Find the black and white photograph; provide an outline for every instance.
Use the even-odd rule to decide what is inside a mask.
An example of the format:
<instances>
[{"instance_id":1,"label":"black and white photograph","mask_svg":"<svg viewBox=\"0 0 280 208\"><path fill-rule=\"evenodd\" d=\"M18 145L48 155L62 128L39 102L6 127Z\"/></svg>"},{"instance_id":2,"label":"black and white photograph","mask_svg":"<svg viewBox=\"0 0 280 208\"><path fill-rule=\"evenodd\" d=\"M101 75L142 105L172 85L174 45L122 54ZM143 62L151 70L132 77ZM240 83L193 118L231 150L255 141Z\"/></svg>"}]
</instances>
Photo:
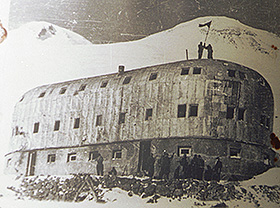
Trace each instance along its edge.
<instances>
[{"instance_id":1,"label":"black and white photograph","mask_svg":"<svg viewBox=\"0 0 280 208\"><path fill-rule=\"evenodd\" d=\"M55 208L89 207L106 208L157 207L161 208L174 207L249 207L279 208L280 204L280 49L280 1L276 0L70 0L2 0L0 7L0 120L0 208L29 207Z\"/></svg>"}]
</instances>

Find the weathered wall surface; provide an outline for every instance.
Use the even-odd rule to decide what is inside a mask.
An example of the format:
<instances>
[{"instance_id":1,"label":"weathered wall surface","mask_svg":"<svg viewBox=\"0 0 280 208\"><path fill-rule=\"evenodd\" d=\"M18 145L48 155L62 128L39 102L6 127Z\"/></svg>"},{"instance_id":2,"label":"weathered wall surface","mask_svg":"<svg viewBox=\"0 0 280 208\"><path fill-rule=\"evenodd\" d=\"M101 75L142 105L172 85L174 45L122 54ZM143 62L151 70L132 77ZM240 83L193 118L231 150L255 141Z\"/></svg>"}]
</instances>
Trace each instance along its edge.
<instances>
[{"instance_id":1,"label":"weathered wall surface","mask_svg":"<svg viewBox=\"0 0 280 208\"><path fill-rule=\"evenodd\" d=\"M151 140L151 151L156 161L160 159L164 149L171 155L174 154L171 164L171 172L170 176L173 174L174 170L179 164L180 158L178 154L180 147L190 147L190 153L187 158L189 162L195 154L201 155L206 165L214 166L217 157L220 157L223 164L222 173L222 177L226 179L231 179L235 178L242 179L249 178L264 171L273 166L274 151L267 149L265 151L261 145L250 145L246 143L235 142L228 140L221 140L210 138L189 137L185 138L155 139ZM99 152L104 158L104 172L107 173L114 167L115 167L119 175L123 175L137 174L138 170L139 154L140 141L126 141L121 142L88 146L58 149L38 150L35 165L35 175L49 175L47 174L59 175L77 173L81 172L86 173L97 174L96 166L97 162L94 160L89 160L89 156L91 151ZM27 161L29 151L21 153L15 153L8 156L10 164L6 171L10 173L26 173ZM236 157L231 156L230 149L233 147L241 148L240 155ZM113 158L113 154L114 150L121 150L121 158ZM72 161L68 161L68 154L76 153L76 160ZM47 160L50 154L56 154L55 162L51 162ZM158 175L159 168L155 162L155 175ZM21 163L18 162L21 157Z\"/></svg>"},{"instance_id":2,"label":"weathered wall surface","mask_svg":"<svg viewBox=\"0 0 280 208\"><path fill-rule=\"evenodd\" d=\"M207 60L197 60L179 62L151 67L139 70L127 71L122 75L114 74L57 84L39 87L25 94L22 101L16 105L13 122L14 132L12 139L12 150L68 146L138 139L148 139L161 137L204 136L210 136L269 145L269 135L272 131L273 113L273 97L268 83L256 72L236 64ZM178 108L180 104L186 104L186 117L177 118ZM190 105L198 105L197 116L189 116ZM227 107L234 107L234 115L232 119L227 119ZM189 75L180 75L183 67L190 67ZM243 119L238 119L238 111L241 107L245 111ZM146 121L146 109L152 109L152 117ZM193 67L201 67L201 74L193 74ZM58 131L54 131L55 120L60 120L60 126ZM262 115L269 120L269 125L261 124ZM227 69L235 70L235 77L229 77ZM150 73L157 73L157 79L149 81ZM119 123L120 113L125 113L124 123ZM100 126L96 124L98 114L103 116ZM80 118L79 128L74 128L75 118ZM39 122L38 133L33 133L35 122ZM123 80L131 75L131 82L124 85ZM103 88L99 87L103 81L108 81L107 86ZM86 84L85 91L79 91L81 84ZM238 74L240 72L244 73L245 78L241 79ZM66 89L65 94L59 94L62 88ZM39 97L41 93L45 93L44 97ZM19 132L16 136L16 127Z\"/></svg>"},{"instance_id":3,"label":"weathered wall surface","mask_svg":"<svg viewBox=\"0 0 280 208\"><path fill-rule=\"evenodd\" d=\"M93 162L75 161L76 165L73 170L70 164L65 166L64 161L59 159L74 147L83 147L77 153L77 158L87 158L84 147L96 144L98 147L113 148L109 145L101 145L113 142L130 141L126 144L131 144L135 141L151 140L155 141L159 138L181 138L190 137L201 138L194 141L191 145L197 153L216 156L226 157L228 153L224 146L225 142L234 141L239 143L251 145L252 151L255 156L245 160L244 167L254 160L263 163L264 153L252 146L256 145L266 151L270 144L269 136L272 131L273 121L273 96L269 85L260 74L243 66L228 62L217 60L188 60L184 61L149 67L125 72L43 86L34 89L26 93L16 105L13 120L13 135L11 139L11 151L25 151L38 150L37 161L44 161L47 153L41 150L56 149L58 156L57 164L65 168L60 171L68 173L75 172L77 167L86 172L94 170ZM124 155L132 154L128 157L133 159L128 166L132 172L138 167L134 162L138 159L139 147L129 146L125 146ZM111 165L122 168L128 161L118 164L114 161L107 160L106 168L110 169ZM45 175L48 170L54 170L58 167L52 163L46 170L39 168ZM212 138L215 145L206 143L202 138ZM170 141L166 140L165 149L169 149ZM131 76L130 82L126 84L122 82ZM189 71L183 75L181 74L183 68ZM185 106L184 110L179 112L179 106ZM105 157L109 157L111 153L104 152ZM59 126L55 126L55 121L59 121ZM241 169L246 176L246 168ZM148 117L148 109L152 109ZM153 73L155 79L150 79ZM242 159L237 164L243 164ZM223 160L230 164L225 157ZM225 172L230 171L230 166ZM204 142L202 146L200 139ZM163 151L160 146L158 150ZM156 144L153 149L157 149Z\"/></svg>"}]
</instances>

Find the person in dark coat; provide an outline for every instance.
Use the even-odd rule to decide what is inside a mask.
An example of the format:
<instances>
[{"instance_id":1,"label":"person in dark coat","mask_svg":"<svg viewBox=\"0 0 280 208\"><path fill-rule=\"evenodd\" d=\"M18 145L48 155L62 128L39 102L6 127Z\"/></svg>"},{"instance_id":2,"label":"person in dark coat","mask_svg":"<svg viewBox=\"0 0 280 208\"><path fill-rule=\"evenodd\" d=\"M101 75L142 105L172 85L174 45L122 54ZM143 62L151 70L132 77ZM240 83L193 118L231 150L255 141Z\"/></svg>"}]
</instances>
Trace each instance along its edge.
<instances>
[{"instance_id":1,"label":"person in dark coat","mask_svg":"<svg viewBox=\"0 0 280 208\"><path fill-rule=\"evenodd\" d=\"M221 162L219 157L215 158L217 159L215 164L213 168L213 180L218 181L220 181L221 172L222 166L222 162Z\"/></svg>"},{"instance_id":2,"label":"person in dark coat","mask_svg":"<svg viewBox=\"0 0 280 208\"><path fill-rule=\"evenodd\" d=\"M213 171L210 165L207 165L207 167L205 171L204 178L204 180L209 181L213 180L212 179Z\"/></svg>"},{"instance_id":3,"label":"person in dark coat","mask_svg":"<svg viewBox=\"0 0 280 208\"><path fill-rule=\"evenodd\" d=\"M155 158L154 158L152 153L151 152L147 160L148 165L147 168L147 176L152 177L154 176L154 168Z\"/></svg>"},{"instance_id":4,"label":"person in dark coat","mask_svg":"<svg viewBox=\"0 0 280 208\"><path fill-rule=\"evenodd\" d=\"M199 160L197 155L195 154L192 160L191 161L191 166L190 164L191 168L191 178L198 179L199 171L199 163L198 159Z\"/></svg>"},{"instance_id":5,"label":"person in dark coat","mask_svg":"<svg viewBox=\"0 0 280 208\"><path fill-rule=\"evenodd\" d=\"M99 152L99 154L97 158L96 157L97 164L96 169L97 167L97 175L99 175L103 176L103 168L104 170L103 162L103 158Z\"/></svg>"},{"instance_id":6,"label":"person in dark coat","mask_svg":"<svg viewBox=\"0 0 280 208\"><path fill-rule=\"evenodd\" d=\"M204 167L204 161L202 157L200 156L202 155L198 155L197 164L198 162L197 166L198 164L197 171L197 179L201 180L203 179Z\"/></svg>"},{"instance_id":7,"label":"person in dark coat","mask_svg":"<svg viewBox=\"0 0 280 208\"><path fill-rule=\"evenodd\" d=\"M208 53L207 57L209 58L207 59L213 59L213 49L211 44L209 44L206 48Z\"/></svg>"},{"instance_id":8,"label":"person in dark coat","mask_svg":"<svg viewBox=\"0 0 280 208\"><path fill-rule=\"evenodd\" d=\"M203 54L203 51L205 47L202 43L201 41L200 44L198 46L198 59L201 59Z\"/></svg>"},{"instance_id":9,"label":"person in dark coat","mask_svg":"<svg viewBox=\"0 0 280 208\"><path fill-rule=\"evenodd\" d=\"M115 167L112 167L112 170L108 172L109 175L116 176L117 175L117 171L116 171Z\"/></svg>"},{"instance_id":10,"label":"person in dark coat","mask_svg":"<svg viewBox=\"0 0 280 208\"><path fill-rule=\"evenodd\" d=\"M162 179L164 178L169 179L170 167L170 162L173 157L173 154L170 158L166 150L164 150L163 153L162 157L160 159L160 169L159 178Z\"/></svg>"}]
</instances>

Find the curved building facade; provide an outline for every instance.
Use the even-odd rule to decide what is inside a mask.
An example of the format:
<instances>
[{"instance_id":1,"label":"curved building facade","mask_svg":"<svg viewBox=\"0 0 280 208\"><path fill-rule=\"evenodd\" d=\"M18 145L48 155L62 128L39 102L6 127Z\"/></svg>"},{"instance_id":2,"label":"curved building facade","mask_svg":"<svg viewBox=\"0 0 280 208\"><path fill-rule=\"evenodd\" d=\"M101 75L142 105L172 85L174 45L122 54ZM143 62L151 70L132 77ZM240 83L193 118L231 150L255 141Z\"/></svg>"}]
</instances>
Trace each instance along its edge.
<instances>
[{"instance_id":1,"label":"curved building facade","mask_svg":"<svg viewBox=\"0 0 280 208\"><path fill-rule=\"evenodd\" d=\"M121 66L118 73L54 84L38 87L27 92L15 106L13 121L13 134L11 140L11 152L6 155L7 161L7 171L21 173L26 175L53 174L88 173L96 174L96 163L95 158L99 152L103 156L105 173L115 167L119 174L134 174L141 172L143 165L147 162L150 152L157 158L164 150L178 158L185 154L189 160L196 154L201 155L207 165L213 166L215 160L218 156L223 163L222 177L226 179L234 178L245 179L263 172L274 165L274 152L270 147L270 140L269 136L272 131L273 121L273 94L268 83L260 74L253 70L237 64L220 60L186 60L176 62L127 71Z\"/></svg>"}]
</instances>

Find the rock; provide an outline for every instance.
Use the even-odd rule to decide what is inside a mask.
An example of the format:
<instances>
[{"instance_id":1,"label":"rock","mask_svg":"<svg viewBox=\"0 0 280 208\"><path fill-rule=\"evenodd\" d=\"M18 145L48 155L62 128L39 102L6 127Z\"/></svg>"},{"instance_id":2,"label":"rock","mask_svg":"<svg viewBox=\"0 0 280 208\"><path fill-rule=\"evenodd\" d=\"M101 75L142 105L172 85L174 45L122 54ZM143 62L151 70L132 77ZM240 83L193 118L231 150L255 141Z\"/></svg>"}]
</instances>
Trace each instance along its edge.
<instances>
[{"instance_id":1,"label":"rock","mask_svg":"<svg viewBox=\"0 0 280 208\"><path fill-rule=\"evenodd\" d=\"M129 191L128 194L128 196L132 197L133 196L133 192L131 191Z\"/></svg>"},{"instance_id":2,"label":"rock","mask_svg":"<svg viewBox=\"0 0 280 208\"><path fill-rule=\"evenodd\" d=\"M213 206L210 207L212 208L228 208L228 204L227 206L224 202L217 204Z\"/></svg>"}]
</instances>

